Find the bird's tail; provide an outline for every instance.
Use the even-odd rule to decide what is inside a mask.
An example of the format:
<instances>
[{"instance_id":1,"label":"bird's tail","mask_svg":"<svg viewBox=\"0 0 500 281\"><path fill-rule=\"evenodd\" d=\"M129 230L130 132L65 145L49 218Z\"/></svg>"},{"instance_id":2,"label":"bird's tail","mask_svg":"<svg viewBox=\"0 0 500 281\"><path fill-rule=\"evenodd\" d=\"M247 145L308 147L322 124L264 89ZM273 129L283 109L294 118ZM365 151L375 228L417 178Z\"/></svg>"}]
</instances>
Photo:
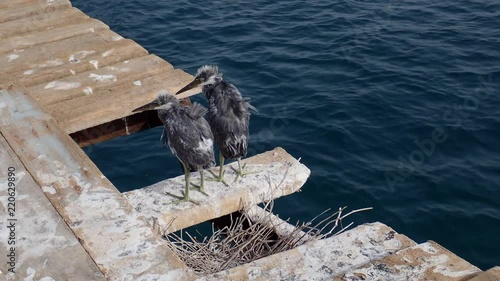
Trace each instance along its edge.
<instances>
[{"instance_id":1,"label":"bird's tail","mask_svg":"<svg viewBox=\"0 0 500 281\"><path fill-rule=\"evenodd\" d=\"M259 113L259 111L250 103L251 99L252 98L246 97L243 98L243 99L248 109L254 113Z\"/></svg>"}]
</instances>

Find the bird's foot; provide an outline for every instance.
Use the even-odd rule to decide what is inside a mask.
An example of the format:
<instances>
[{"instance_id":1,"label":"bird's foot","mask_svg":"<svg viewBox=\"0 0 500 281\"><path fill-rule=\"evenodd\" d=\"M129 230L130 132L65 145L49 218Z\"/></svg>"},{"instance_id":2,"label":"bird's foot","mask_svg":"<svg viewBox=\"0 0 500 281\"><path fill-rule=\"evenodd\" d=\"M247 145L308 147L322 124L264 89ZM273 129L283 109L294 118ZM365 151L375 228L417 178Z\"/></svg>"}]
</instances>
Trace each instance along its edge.
<instances>
[{"instance_id":1,"label":"bird's foot","mask_svg":"<svg viewBox=\"0 0 500 281\"><path fill-rule=\"evenodd\" d=\"M191 185L193 188L195 190L203 194L208 197L210 196L205 192L204 186L203 188L202 186L191 183ZM206 180L208 180L207 178Z\"/></svg>"},{"instance_id":2,"label":"bird's foot","mask_svg":"<svg viewBox=\"0 0 500 281\"><path fill-rule=\"evenodd\" d=\"M185 198L180 199L170 202L170 204L173 204L178 205L179 203L190 202L196 205L200 205L201 204L197 202L193 200L192 200L189 198L183 197Z\"/></svg>"},{"instance_id":3,"label":"bird's foot","mask_svg":"<svg viewBox=\"0 0 500 281\"><path fill-rule=\"evenodd\" d=\"M214 177L212 178L208 178L204 180L209 181L221 182L226 186L230 186L225 182L224 177L225 176L220 177L215 174L215 173L210 170L209 169L209 173Z\"/></svg>"},{"instance_id":4,"label":"bird's foot","mask_svg":"<svg viewBox=\"0 0 500 281\"><path fill-rule=\"evenodd\" d=\"M191 200L188 198L184 198L186 197L179 199L178 199L171 202L170 204L173 204L177 205L181 203L188 202Z\"/></svg>"},{"instance_id":5,"label":"bird's foot","mask_svg":"<svg viewBox=\"0 0 500 281\"><path fill-rule=\"evenodd\" d=\"M169 204L173 204L177 205L184 202L190 202L194 204L199 205L199 203L190 199L189 196L178 196L171 193L167 192L167 194L177 199L173 201L168 203Z\"/></svg>"},{"instance_id":6,"label":"bird's foot","mask_svg":"<svg viewBox=\"0 0 500 281\"><path fill-rule=\"evenodd\" d=\"M260 171L244 171L246 166L246 163L244 163L239 170L231 166L230 167L236 174L237 175L234 181L235 182L237 181L239 177L242 177L246 175L256 174L262 172Z\"/></svg>"}]
</instances>

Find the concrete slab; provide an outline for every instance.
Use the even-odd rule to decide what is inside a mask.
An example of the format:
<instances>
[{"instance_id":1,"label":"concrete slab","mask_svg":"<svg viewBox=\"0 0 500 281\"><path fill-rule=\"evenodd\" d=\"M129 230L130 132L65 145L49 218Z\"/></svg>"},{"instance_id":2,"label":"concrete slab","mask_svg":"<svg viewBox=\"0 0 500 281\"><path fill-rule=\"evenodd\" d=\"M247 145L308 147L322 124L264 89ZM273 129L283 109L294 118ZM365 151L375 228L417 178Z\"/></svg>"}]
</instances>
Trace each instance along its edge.
<instances>
[{"instance_id":1,"label":"concrete slab","mask_svg":"<svg viewBox=\"0 0 500 281\"><path fill-rule=\"evenodd\" d=\"M14 5L7 4L3 4L0 9L0 23L11 21L24 17L30 17L42 14L50 13L59 10L67 9L71 7L71 4L69 0L56 0L30 1L22 0L18 3L13 1L9 1Z\"/></svg>"},{"instance_id":2,"label":"concrete slab","mask_svg":"<svg viewBox=\"0 0 500 281\"><path fill-rule=\"evenodd\" d=\"M83 34L92 33L97 31L109 29L109 27L102 22L92 19L87 19L74 24L58 27L43 31L18 36L14 36L3 39L0 42L0 54L4 55L9 57L10 61L13 61L22 55L22 51L27 48L41 44L57 41Z\"/></svg>"},{"instance_id":3,"label":"concrete slab","mask_svg":"<svg viewBox=\"0 0 500 281\"><path fill-rule=\"evenodd\" d=\"M125 197L133 207L138 216L147 219L154 217L158 219L158 223L164 227L174 220L167 234L208 220L232 213L241 209L243 205L249 206L290 194L299 190L306 181L310 174L310 170L287 153L281 148L277 148L244 160L247 164L248 169L257 170L262 172L246 176L233 183L235 176L227 165L226 181L231 185L226 187L223 183L215 182L205 182L205 187L208 197L198 192L192 192L191 196L198 204L187 202L176 205L170 203L176 199L167 193L181 196L184 189L184 175L163 181L148 187L124 193ZM198 173L194 173L191 180L196 183L200 181Z\"/></svg>"},{"instance_id":4,"label":"concrete slab","mask_svg":"<svg viewBox=\"0 0 500 281\"><path fill-rule=\"evenodd\" d=\"M40 45L35 48L26 49L15 61L8 63L6 56L0 56L0 65L7 66L3 70L3 74L0 78L0 83L7 83L11 81L16 84L28 87L49 82L71 76L77 75L84 72L95 70L95 65L98 61L98 67L102 68L111 65L134 58L145 56L149 53L134 41L127 39L116 41L110 39L118 34L108 30L94 34L88 34L46 44Z\"/></svg>"},{"instance_id":5,"label":"concrete slab","mask_svg":"<svg viewBox=\"0 0 500 281\"><path fill-rule=\"evenodd\" d=\"M155 236L146 222L136 217L131 206L70 137L55 124L51 117L41 112L39 106L28 95L13 89L0 91L2 125L0 131L36 182L41 187L45 194L100 269L109 280L193 280L193 274L165 244L159 237Z\"/></svg>"},{"instance_id":6,"label":"concrete slab","mask_svg":"<svg viewBox=\"0 0 500 281\"><path fill-rule=\"evenodd\" d=\"M4 40L9 37L24 35L30 33L43 31L63 25L73 24L89 18L86 14L75 8L69 8L62 10L57 10L51 13L46 14L46 13L41 14L30 17L24 17L16 20L0 23L0 40Z\"/></svg>"},{"instance_id":7,"label":"concrete slab","mask_svg":"<svg viewBox=\"0 0 500 281\"><path fill-rule=\"evenodd\" d=\"M371 261L368 265L354 269L334 279L335 281L346 280L388 280L401 281L405 280L416 281L451 281L466 280L478 273L481 270L472 265L441 246L433 241L429 241L403 250L381 259Z\"/></svg>"},{"instance_id":8,"label":"concrete slab","mask_svg":"<svg viewBox=\"0 0 500 281\"><path fill-rule=\"evenodd\" d=\"M331 280L335 276L347 272L372 260L386 256L399 250L415 245L413 241L403 235L397 233L389 227L380 223L362 225L330 238L307 243L294 249L260 259L256 261L204 277L197 280L250 280L255 281L260 280L264 281L271 280L302 280L306 281ZM363 280L393 280L391 279L368 279Z\"/></svg>"},{"instance_id":9,"label":"concrete slab","mask_svg":"<svg viewBox=\"0 0 500 281\"><path fill-rule=\"evenodd\" d=\"M70 100L74 98L90 96L96 94L99 89L108 88L113 88L117 86L128 82L131 84L135 81L173 69L172 65L160 58L154 55L149 55L142 57L134 58L129 61L125 61L117 64L103 67L99 67L99 60L94 60L94 69L75 75L68 76L55 81L48 82L28 88L29 93L44 107L47 105ZM123 106L120 104L105 104L109 107L116 106ZM99 96L97 98L102 101Z\"/></svg>"},{"instance_id":10,"label":"concrete slab","mask_svg":"<svg viewBox=\"0 0 500 281\"><path fill-rule=\"evenodd\" d=\"M496 266L486 271L478 273L476 276L468 280L471 281L499 281L500 279L500 267L498 266Z\"/></svg>"},{"instance_id":11,"label":"concrete slab","mask_svg":"<svg viewBox=\"0 0 500 281\"><path fill-rule=\"evenodd\" d=\"M45 106L44 110L50 113L56 119L62 121L62 127L69 133L73 133L88 128L126 117L131 115L131 110L143 105L153 100L161 90L167 90L172 93L180 89L195 78L191 75L179 69L174 69L157 75L133 81L112 87L105 85L101 88L97 89L93 89L93 94L78 97ZM199 92L199 87L179 95L179 98L183 98ZM121 103L115 103L118 99ZM70 116L67 112L71 112Z\"/></svg>"},{"instance_id":12,"label":"concrete slab","mask_svg":"<svg viewBox=\"0 0 500 281\"><path fill-rule=\"evenodd\" d=\"M0 255L0 280L106 280L93 261L41 190L31 177L0 133L0 238L0 247L5 254ZM14 193L13 189L9 190L8 172L9 167L14 168L13 187L15 191L11 206L9 206L9 191ZM6 256L13 253L14 263L9 265L10 257ZM13 240L6 240L13 232ZM9 268L13 268L14 273L9 272Z\"/></svg>"},{"instance_id":13,"label":"concrete slab","mask_svg":"<svg viewBox=\"0 0 500 281\"><path fill-rule=\"evenodd\" d=\"M26 6L36 4L42 4L48 0L17 0L15 1L4 1L0 2L0 9L9 9L21 6Z\"/></svg>"}]
</instances>

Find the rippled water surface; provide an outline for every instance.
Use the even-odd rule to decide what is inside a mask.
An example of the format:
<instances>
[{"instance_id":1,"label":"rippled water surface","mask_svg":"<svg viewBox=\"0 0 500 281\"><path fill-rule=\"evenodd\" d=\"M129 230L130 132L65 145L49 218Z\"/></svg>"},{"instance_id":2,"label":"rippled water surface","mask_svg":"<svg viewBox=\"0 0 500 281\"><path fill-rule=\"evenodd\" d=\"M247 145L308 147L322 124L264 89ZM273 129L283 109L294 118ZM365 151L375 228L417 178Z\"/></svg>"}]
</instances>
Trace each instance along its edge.
<instances>
[{"instance_id":1,"label":"rippled water surface","mask_svg":"<svg viewBox=\"0 0 500 281\"><path fill-rule=\"evenodd\" d=\"M235 84L245 96L250 97L260 113L251 118L251 155L281 146L312 169L311 177L301 192L277 201L276 211L283 217L304 220L327 208L347 205L351 208L374 206L373 211L358 214L352 217L356 224L380 221L419 242L434 240L483 269L500 264L500 4L497 0L467 1L352 1L239 1L227 1L77 0L72 3L88 14L105 22L115 31L138 42L152 53L162 57L177 67L192 73L202 64L218 64L224 73L225 79ZM179 164L159 140L161 129L157 128L90 147L85 151L120 190L134 189L180 174ZM194 99L205 104L203 96Z\"/></svg>"}]
</instances>

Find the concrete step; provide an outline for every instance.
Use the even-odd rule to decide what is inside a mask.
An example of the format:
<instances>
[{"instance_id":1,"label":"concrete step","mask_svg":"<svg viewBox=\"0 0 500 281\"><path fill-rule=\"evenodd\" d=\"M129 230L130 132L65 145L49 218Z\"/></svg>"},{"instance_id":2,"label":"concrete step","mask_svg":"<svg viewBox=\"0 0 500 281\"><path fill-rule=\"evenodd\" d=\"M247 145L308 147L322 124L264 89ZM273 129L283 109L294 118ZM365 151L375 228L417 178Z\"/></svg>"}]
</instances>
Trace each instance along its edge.
<instances>
[{"instance_id":1,"label":"concrete step","mask_svg":"<svg viewBox=\"0 0 500 281\"><path fill-rule=\"evenodd\" d=\"M39 0L35 1L23 0L18 1L1 1L0 6L0 23L11 21L25 17L33 17L38 15L52 13L58 10L63 10L68 9L72 6L69 0L53 0L49 1Z\"/></svg>"},{"instance_id":2,"label":"concrete step","mask_svg":"<svg viewBox=\"0 0 500 281\"><path fill-rule=\"evenodd\" d=\"M397 233L389 227L381 223L371 223L362 225L338 235L326 239L309 242L294 249L260 259L256 261L200 278L199 280L297 280L331 280L336 276L348 272L373 260L382 258L402 249L416 245L414 241L403 235ZM369 278L367 280L378 280ZM383 280L393 280L391 279L379 279Z\"/></svg>"},{"instance_id":3,"label":"concrete step","mask_svg":"<svg viewBox=\"0 0 500 281\"><path fill-rule=\"evenodd\" d=\"M62 91L66 96L59 95L59 101L49 101L43 96L39 99L45 104L44 109L56 119L60 121L67 133L74 133L89 128L126 117L131 116L132 110L138 107L150 102L157 97L158 93L166 90L171 93L174 93L193 80L194 77L180 69L173 69L157 71L162 66L158 65L145 66L149 69L144 70L137 76L139 68L134 69L135 76L121 77L116 76L119 81L118 83L103 83L99 86L90 84L81 91L73 92L71 99L64 99L69 96L69 91ZM181 99L200 92L200 88L198 87L176 96ZM105 131L111 133L115 130L111 124ZM132 59L128 63L122 62L126 65L132 63ZM48 106L47 102L52 102ZM158 74L152 74L153 71ZM73 80L75 83L79 80Z\"/></svg>"},{"instance_id":4,"label":"concrete step","mask_svg":"<svg viewBox=\"0 0 500 281\"><path fill-rule=\"evenodd\" d=\"M31 48L36 46L61 40L84 34L87 34L109 29L109 27L100 21L92 19L83 20L73 24L65 26L57 27L50 29L23 35L14 36L3 39L0 42L0 54L8 53L9 59L13 61L20 56L25 49Z\"/></svg>"},{"instance_id":5,"label":"concrete step","mask_svg":"<svg viewBox=\"0 0 500 281\"><path fill-rule=\"evenodd\" d=\"M63 24L71 24L89 18L86 14L75 8L57 10L51 13L46 13L30 17L26 17L4 23L0 23L0 39L4 40L6 38L13 36L17 36L24 35L35 32L38 32L54 28Z\"/></svg>"},{"instance_id":6,"label":"concrete step","mask_svg":"<svg viewBox=\"0 0 500 281\"><path fill-rule=\"evenodd\" d=\"M102 88L118 87L116 86L129 82L131 85L133 81L142 79L149 76L158 74L173 69L172 65L160 58L154 55L147 55L149 56L138 57L120 63L99 68L98 61L94 61L95 65L94 69L74 75L72 75L53 81L47 82L28 88L29 92L44 108L48 105L56 103L60 101L66 101L77 98L91 95L96 91ZM114 104L107 104L108 108ZM79 108L76 104L73 109Z\"/></svg>"},{"instance_id":7,"label":"concrete step","mask_svg":"<svg viewBox=\"0 0 500 281\"><path fill-rule=\"evenodd\" d=\"M374 260L368 264L352 270L333 279L337 281L371 280L412 281L432 280L437 281L451 281L466 280L481 270L459 257L433 241L428 242L404 249L386 257Z\"/></svg>"},{"instance_id":8,"label":"concrete step","mask_svg":"<svg viewBox=\"0 0 500 281\"><path fill-rule=\"evenodd\" d=\"M0 56L0 63L3 67L3 74L0 78L0 83L9 81L13 81L18 85L22 85L29 87L44 83L46 84L52 81L64 78L64 77L77 75L83 72L94 70L96 66L101 68L135 58L146 56L148 52L134 41L127 39L119 39L123 37L112 31L108 30L103 30L99 32L84 34L45 44L41 44L34 48L29 48L19 53L17 59L9 61L12 58L8 56ZM50 103L50 101L46 101L42 98L43 106Z\"/></svg>"},{"instance_id":9,"label":"concrete step","mask_svg":"<svg viewBox=\"0 0 500 281\"><path fill-rule=\"evenodd\" d=\"M157 218L160 225L164 227L170 224L167 233L173 232L188 227L241 210L243 206L256 204L293 193L299 190L310 176L310 170L280 147L276 149L242 160L242 163L247 163L246 169L257 172L236 179L236 175L229 166L237 167L237 163L232 163L225 166L225 179L230 186L225 186L222 182L205 181L205 190L209 196L206 196L199 192L193 191L190 196L197 204L186 202L177 205L171 203L177 199L171 195L181 196L185 186L184 175L162 181L151 186L127 192L122 194L134 208L138 217L149 218ZM192 173L191 179L197 185L200 181L199 173ZM218 173L218 168L212 168L214 173ZM206 176L212 177L209 173L205 172Z\"/></svg>"}]
</instances>

